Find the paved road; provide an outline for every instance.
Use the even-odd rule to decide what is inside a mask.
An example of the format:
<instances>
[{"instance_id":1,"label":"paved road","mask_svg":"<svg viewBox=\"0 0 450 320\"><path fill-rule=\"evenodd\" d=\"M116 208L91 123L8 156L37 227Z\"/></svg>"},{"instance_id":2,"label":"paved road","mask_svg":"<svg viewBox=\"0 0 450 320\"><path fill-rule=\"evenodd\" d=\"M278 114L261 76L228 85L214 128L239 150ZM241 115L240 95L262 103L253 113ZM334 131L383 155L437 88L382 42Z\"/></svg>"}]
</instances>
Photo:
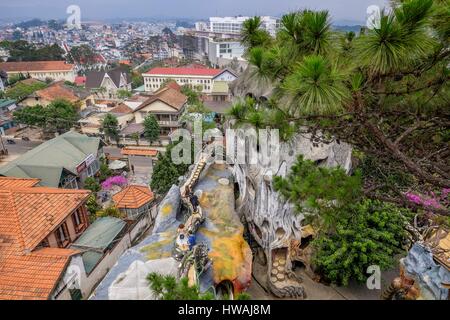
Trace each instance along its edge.
<instances>
[{"instance_id":1,"label":"paved road","mask_svg":"<svg viewBox=\"0 0 450 320\"><path fill-rule=\"evenodd\" d=\"M20 139L10 139L16 142L14 143L16 144L7 144L6 139L3 138L3 141L7 150L8 150L8 156L2 159L0 159L0 166L12 161L30 150L34 148L42 143L42 141L24 141Z\"/></svg>"},{"instance_id":2,"label":"paved road","mask_svg":"<svg viewBox=\"0 0 450 320\"><path fill-rule=\"evenodd\" d=\"M131 171L128 179L131 184L146 185L150 183L152 171L153 171L152 159L148 157L136 156L130 156L130 162L134 167L134 175ZM111 157L119 158L123 157L120 151L121 149L113 146L103 147L104 153L109 153Z\"/></svg>"}]
</instances>

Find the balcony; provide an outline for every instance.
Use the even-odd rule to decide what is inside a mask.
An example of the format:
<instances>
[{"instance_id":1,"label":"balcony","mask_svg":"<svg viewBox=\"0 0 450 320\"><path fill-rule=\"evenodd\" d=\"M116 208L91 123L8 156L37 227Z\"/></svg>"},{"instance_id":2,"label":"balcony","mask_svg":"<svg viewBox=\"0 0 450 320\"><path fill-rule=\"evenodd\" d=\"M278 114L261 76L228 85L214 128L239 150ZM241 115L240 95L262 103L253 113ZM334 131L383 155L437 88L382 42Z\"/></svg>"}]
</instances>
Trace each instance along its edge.
<instances>
[{"instance_id":1,"label":"balcony","mask_svg":"<svg viewBox=\"0 0 450 320\"><path fill-rule=\"evenodd\" d=\"M157 121L160 127L180 127L180 123L177 121L163 120L159 120Z\"/></svg>"}]
</instances>

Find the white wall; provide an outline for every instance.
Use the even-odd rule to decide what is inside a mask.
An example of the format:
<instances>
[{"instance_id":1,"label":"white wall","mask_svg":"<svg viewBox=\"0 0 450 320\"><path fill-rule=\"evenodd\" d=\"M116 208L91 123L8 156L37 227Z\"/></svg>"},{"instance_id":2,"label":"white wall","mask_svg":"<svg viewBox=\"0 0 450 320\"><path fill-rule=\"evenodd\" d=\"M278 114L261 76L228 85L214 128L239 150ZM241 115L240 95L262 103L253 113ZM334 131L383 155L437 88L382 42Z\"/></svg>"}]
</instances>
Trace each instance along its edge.
<instances>
[{"instance_id":1,"label":"white wall","mask_svg":"<svg viewBox=\"0 0 450 320\"><path fill-rule=\"evenodd\" d=\"M51 299L62 300L70 300L71 298L69 290L71 288L80 288L82 293L83 299L87 299L97 284L104 278L107 273L116 263L121 255L132 245L133 241L149 228L153 225L157 212L157 204L155 203L148 214L144 215L123 237L113 248L112 251L107 252L89 275L87 275L84 266L81 255L76 255L71 258L71 261L64 274L61 280L58 284ZM59 291L60 293L56 296Z\"/></svg>"}]
</instances>

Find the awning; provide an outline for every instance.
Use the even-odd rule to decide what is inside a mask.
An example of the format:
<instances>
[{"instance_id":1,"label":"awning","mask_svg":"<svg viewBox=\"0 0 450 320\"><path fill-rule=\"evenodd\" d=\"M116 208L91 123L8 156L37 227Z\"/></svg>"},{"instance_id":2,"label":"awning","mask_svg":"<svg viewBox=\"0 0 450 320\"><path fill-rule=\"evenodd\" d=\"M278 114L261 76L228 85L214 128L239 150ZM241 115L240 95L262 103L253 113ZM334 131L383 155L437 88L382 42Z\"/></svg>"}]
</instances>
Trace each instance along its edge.
<instances>
[{"instance_id":1,"label":"awning","mask_svg":"<svg viewBox=\"0 0 450 320\"><path fill-rule=\"evenodd\" d=\"M144 133L144 128L143 124L131 123L123 129L121 130L120 134L126 136L136 133L140 134Z\"/></svg>"},{"instance_id":2,"label":"awning","mask_svg":"<svg viewBox=\"0 0 450 320\"><path fill-rule=\"evenodd\" d=\"M153 149L149 149L139 148L141 149L135 148L123 148L121 151L122 155L126 155L141 156L146 156L153 157L157 156L158 152L157 150Z\"/></svg>"},{"instance_id":3,"label":"awning","mask_svg":"<svg viewBox=\"0 0 450 320\"><path fill-rule=\"evenodd\" d=\"M127 166L126 162L118 160L114 160L116 161L111 162L108 167L112 170L118 170L122 169Z\"/></svg>"},{"instance_id":4,"label":"awning","mask_svg":"<svg viewBox=\"0 0 450 320\"><path fill-rule=\"evenodd\" d=\"M124 229L126 225L126 222L114 217L102 217L104 218L99 218L87 228L84 232L70 247L72 249L76 249L84 252L82 254L83 263L87 273L90 273L104 255L104 251L109 247L112 246L117 237Z\"/></svg>"}]
</instances>

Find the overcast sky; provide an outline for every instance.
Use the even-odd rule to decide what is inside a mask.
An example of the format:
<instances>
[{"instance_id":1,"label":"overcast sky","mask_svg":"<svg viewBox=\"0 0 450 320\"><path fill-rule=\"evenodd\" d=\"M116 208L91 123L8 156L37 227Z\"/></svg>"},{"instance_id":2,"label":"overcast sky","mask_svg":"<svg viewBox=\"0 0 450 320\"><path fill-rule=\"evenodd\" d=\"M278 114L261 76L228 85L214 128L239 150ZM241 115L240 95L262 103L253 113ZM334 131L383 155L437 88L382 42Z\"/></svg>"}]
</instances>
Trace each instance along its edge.
<instances>
[{"instance_id":1,"label":"overcast sky","mask_svg":"<svg viewBox=\"0 0 450 320\"><path fill-rule=\"evenodd\" d=\"M34 17L43 19L56 18L65 18L67 6L71 4L79 5L82 12L82 19L136 18L173 17L198 18L205 18L211 16L242 15L280 15L285 12L301 8L328 9L335 20L365 21L367 7L371 5L384 6L388 0L0 0L0 18L15 18Z\"/></svg>"}]
</instances>

